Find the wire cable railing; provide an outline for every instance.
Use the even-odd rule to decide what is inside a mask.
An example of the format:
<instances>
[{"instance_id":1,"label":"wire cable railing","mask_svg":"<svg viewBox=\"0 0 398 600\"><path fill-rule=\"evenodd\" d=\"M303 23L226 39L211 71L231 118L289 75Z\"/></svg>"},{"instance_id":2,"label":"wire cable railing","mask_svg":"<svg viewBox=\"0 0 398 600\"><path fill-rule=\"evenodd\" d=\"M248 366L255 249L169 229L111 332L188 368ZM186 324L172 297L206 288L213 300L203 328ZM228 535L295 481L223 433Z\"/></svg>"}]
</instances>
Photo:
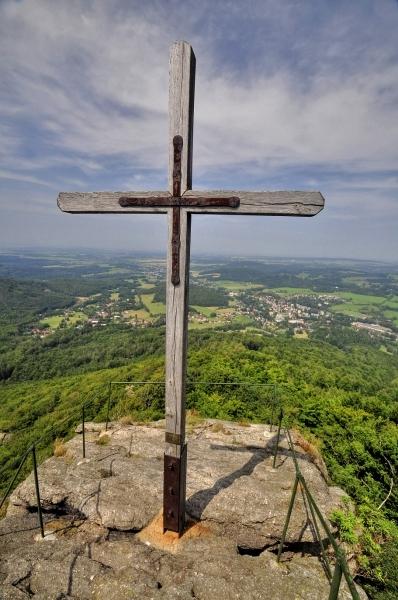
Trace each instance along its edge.
<instances>
[{"instance_id":1,"label":"wire cable railing","mask_svg":"<svg viewBox=\"0 0 398 600\"><path fill-rule=\"evenodd\" d=\"M277 560L280 561L296 497L300 486L303 495L308 506L316 536L320 547L320 552L326 575L330 584L330 591L329 600L337 600L343 574L346 581L353 600L361 600L349 569L344 551L336 541L310 490L300 469L290 431L284 424L284 413L278 385L274 384L258 382L225 382L203 381L187 381L187 387L205 386L230 388L235 387L243 388L248 387L254 387L270 390L269 406L270 410L270 427L277 426L276 441L273 459L273 465L275 469L282 429L284 432L295 468L295 479L281 538L278 548ZM37 448L41 442L48 440L52 430L59 430L61 425L69 421L75 426L81 416L82 450L82 455L85 459L87 454L86 441L86 425L87 409L92 408L91 401L86 401L80 407L77 414L69 415L51 429L47 430L26 449L0 503L1 510L15 485L25 463L30 455L32 456L33 470L38 517L38 524L42 538L45 534L41 502L37 460ZM158 386L165 386L165 381L139 381L129 380L127 381L112 381L108 383L108 389L105 402L105 431L109 426L112 410L112 391L115 386L153 385ZM327 553L320 531L321 525L334 552L336 562L332 573L332 565ZM97 417L104 407L103 403L97 410ZM275 415L278 410L278 417L276 421Z\"/></svg>"},{"instance_id":2,"label":"wire cable railing","mask_svg":"<svg viewBox=\"0 0 398 600\"><path fill-rule=\"evenodd\" d=\"M45 441L48 436L53 432L69 421L76 421L80 415L80 410L78 415L69 415L57 423L54 427L49 430L48 429L40 436L31 443L23 454L15 473L7 487L5 492L0 502L0 512L3 507L10 494L14 488L21 472L30 455L32 456L32 461L36 500L38 515L38 524L41 534L41 538L45 536L44 530L42 509L40 495L40 490L38 472L37 450L41 443ZM12 430L13 437L17 433L24 432L30 428L25 427L19 430ZM84 420L85 407L86 403L84 403L82 407L82 416ZM85 456L85 443L83 443L83 456ZM53 442L56 436L52 436L52 440Z\"/></svg>"},{"instance_id":3,"label":"wire cable railing","mask_svg":"<svg viewBox=\"0 0 398 600\"><path fill-rule=\"evenodd\" d=\"M187 389L201 385L208 385L214 387L251 387L267 389L271 389L271 423L273 424L276 409L280 402L278 384L258 382L221 382L194 380L187 380ZM166 383L164 380L160 381L147 380L141 381L128 380L124 381L112 381L108 383L107 406L106 411L105 428L107 431L109 423L112 399L112 392L113 386L123 385L127 386L140 385L149 385L164 386L165 388Z\"/></svg>"},{"instance_id":4,"label":"wire cable railing","mask_svg":"<svg viewBox=\"0 0 398 600\"><path fill-rule=\"evenodd\" d=\"M299 486L300 485L305 501L309 507L312 521L318 542L320 547L320 551L326 574L330 584L329 600L337 600L343 575L345 579L353 600L360 600L360 597L349 569L345 553L343 549L337 542L328 524L315 500L301 471L292 439L290 431L287 427L283 427L283 412L281 408L279 416L278 430L273 462L274 468L278 452L281 428L283 428L288 443L288 447L295 467L295 478L287 514L282 533L281 539L278 547L277 560L280 561L293 509ZM334 552L335 560L334 572L332 574L332 566L326 551L320 531L319 523L321 525Z\"/></svg>"},{"instance_id":5,"label":"wire cable railing","mask_svg":"<svg viewBox=\"0 0 398 600\"><path fill-rule=\"evenodd\" d=\"M0 512L17 483L23 468L30 456L32 460L38 518L38 524L42 538L45 535L41 502L38 468L37 451L41 444L47 446L56 440L62 427L69 422L71 427L76 425L81 417L82 429L82 457L86 458L87 451L86 440L86 426L88 409L92 408L92 401L88 400L82 403L78 411L66 416L49 429L47 428L38 438L29 441L27 448L22 454L14 475L7 486L4 494L0 501ZM273 424L276 407L279 402L277 384L257 382L234 382L194 381L187 381L187 387L203 385L217 387L250 387L265 388L271 390L271 421ZM128 380L124 381L109 381L105 407L105 430L108 430L111 416L112 404L112 392L113 386L122 385L126 386L143 385L165 386L165 381L148 380L144 381ZM30 431L30 426L10 431L13 436ZM103 403L96 411L98 416L104 407Z\"/></svg>"}]
</instances>

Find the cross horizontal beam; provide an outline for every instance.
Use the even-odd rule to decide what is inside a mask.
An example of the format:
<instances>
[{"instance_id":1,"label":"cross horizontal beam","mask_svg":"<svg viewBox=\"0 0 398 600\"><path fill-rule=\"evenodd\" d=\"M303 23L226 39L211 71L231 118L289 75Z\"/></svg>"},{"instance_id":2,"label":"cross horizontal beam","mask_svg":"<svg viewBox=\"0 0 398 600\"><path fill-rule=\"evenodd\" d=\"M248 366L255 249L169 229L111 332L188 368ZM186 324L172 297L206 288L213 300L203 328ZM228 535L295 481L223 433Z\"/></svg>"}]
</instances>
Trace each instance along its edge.
<instances>
[{"instance_id":1,"label":"cross horizontal beam","mask_svg":"<svg viewBox=\"0 0 398 600\"><path fill-rule=\"evenodd\" d=\"M233 214L281 216L313 216L319 213L324 207L324 198L320 192L312 191L267 191L263 192L249 191L199 191L187 190L182 196L178 205L191 213L210 214ZM76 213L167 213L169 207L175 206L171 195L165 191L141 192L78 192L60 193L58 197L58 206L63 212ZM225 199L239 200L239 205L232 203L226 206L218 204L214 206L205 202L214 198L214 204ZM138 201L143 199L150 200L150 205ZM130 204L126 199L131 199Z\"/></svg>"},{"instance_id":2,"label":"cross horizontal beam","mask_svg":"<svg viewBox=\"0 0 398 600\"><path fill-rule=\"evenodd\" d=\"M163 197L133 197L124 196L119 199L119 205L125 208L130 207L146 206L153 207L179 208L202 207L225 207L236 208L239 204L239 198L235 197L208 197L194 196L190 197L172 196Z\"/></svg>"}]
</instances>

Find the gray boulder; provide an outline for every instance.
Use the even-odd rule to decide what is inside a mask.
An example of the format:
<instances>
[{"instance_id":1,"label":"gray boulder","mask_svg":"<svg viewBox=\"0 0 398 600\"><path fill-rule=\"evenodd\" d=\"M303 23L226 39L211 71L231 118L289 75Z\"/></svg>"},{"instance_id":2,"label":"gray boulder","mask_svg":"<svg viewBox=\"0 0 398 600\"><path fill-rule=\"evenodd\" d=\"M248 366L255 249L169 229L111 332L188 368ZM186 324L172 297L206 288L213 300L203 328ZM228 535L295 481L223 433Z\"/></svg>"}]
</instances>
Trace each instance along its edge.
<instances>
[{"instance_id":1,"label":"gray boulder","mask_svg":"<svg viewBox=\"0 0 398 600\"><path fill-rule=\"evenodd\" d=\"M188 441L187 511L194 526L186 532L179 542L169 547L157 543L147 532L159 521L162 503L163 453L164 432L161 422L146 426L113 424L106 433L98 424L86 428L86 458L82 459L82 435L78 435L67 443L65 455L50 458L39 467L41 500L45 513L46 536L42 541L37 530L34 482L31 474L13 493L6 518L0 522L0 598L58 598L110 600L153 599L254 599L327 599L329 584L319 557L319 549L302 495L297 496L286 540L287 546L281 564L276 561L275 550L280 539L293 487L295 472L285 439L281 440L276 469L272 465L276 436L266 425L247 426L209 420L191 429ZM324 471L297 445L296 450L300 468L325 517L342 504L343 491L327 485ZM343 586L339 598L350 598L347 588Z\"/></svg>"}]
</instances>

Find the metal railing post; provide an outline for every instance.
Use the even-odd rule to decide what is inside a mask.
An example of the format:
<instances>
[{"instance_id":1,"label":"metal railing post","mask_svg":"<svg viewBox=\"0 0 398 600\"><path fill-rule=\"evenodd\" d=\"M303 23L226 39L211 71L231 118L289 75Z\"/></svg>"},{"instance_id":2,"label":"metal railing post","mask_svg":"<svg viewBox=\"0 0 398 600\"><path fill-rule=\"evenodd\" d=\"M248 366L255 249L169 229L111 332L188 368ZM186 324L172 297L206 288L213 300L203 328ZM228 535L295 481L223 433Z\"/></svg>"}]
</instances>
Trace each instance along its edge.
<instances>
[{"instance_id":1,"label":"metal railing post","mask_svg":"<svg viewBox=\"0 0 398 600\"><path fill-rule=\"evenodd\" d=\"M282 408L280 411L279 420L278 424L277 437L274 455L273 460L273 467L274 469L276 465L276 461L278 450L280 437L281 425L282 425L283 413Z\"/></svg>"},{"instance_id":2,"label":"metal railing post","mask_svg":"<svg viewBox=\"0 0 398 600\"><path fill-rule=\"evenodd\" d=\"M322 556L329 581L333 580L332 579L332 574L329 561L320 533L313 506L311 501L307 495L304 490L305 496L307 500L310 510L312 519L317 537L320 545L321 551Z\"/></svg>"},{"instance_id":3,"label":"metal railing post","mask_svg":"<svg viewBox=\"0 0 398 600\"><path fill-rule=\"evenodd\" d=\"M44 530L42 514L41 505L39 486L38 474L37 470L36 451L34 444L31 449L32 451L33 465L36 496L38 511L38 516L39 524L41 532L41 537L44 538Z\"/></svg>"},{"instance_id":4,"label":"metal railing post","mask_svg":"<svg viewBox=\"0 0 398 600\"><path fill-rule=\"evenodd\" d=\"M330 589L329 598L328 600L337 600L338 598L342 575L342 571L339 558L337 556L337 560L334 571Z\"/></svg>"},{"instance_id":5,"label":"metal railing post","mask_svg":"<svg viewBox=\"0 0 398 600\"><path fill-rule=\"evenodd\" d=\"M83 403L82 410L82 438L83 454L83 458L87 457L86 456L85 434L85 407Z\"/></svg>"},{"instance_id":6,"label":"metal railing post","mask_svg":"<svg viewBox=\"0 0 398 600\"><path fill-rule=\"evenodd\" d=\"M330 529L318 507L302 475L300 473L300 481L310 502L311 502L322 526L327 534L329 540L333 548L341 569L344 575L351 594L353 599L354 600L360 600L360 598L353 579L348 567L346 560L345 555L341 550L334 537Z\"/></svg>"},{"instance_id":7,"label":"metal railing post","mask_svg":"<svg viewBox=\"0 0 398 600\"><path fill-rule=\"evenodd\" d=\"M353 600L360 600L360 598L346 560L344 552L340 548L335 539L327 523L315 501L300 470L290 431L285 429L294 464L296 473L296 479L295 483L299 480L309 504L312 508L311 513L317 516L332 546L336 556L336 568L332 580L332 590L334 594L338 593L342 572L345 578ZM333 600L337 599L337 595L331 595L328 600ZM280 545L278 555L278 561L282 551L282 547ZM291 513L292 502L288 509ZM288 513L287 523L290 518L290 514ZM283 540L286 533L284 529ZM333 591L337 588L337 592ZM287 530L286 524L285 529Z\"/></svg>"},{"instance_id":8,"label":"metal railing post","mask_svg":"<svg viewBox=\"0 0 398 600\"><path fill-rule=\"evenodd\" d=\"M31 448L29 448L26 452L20 463L16 473L9 485L0 503L0 509L2 508L18 476L25 462L28 455L31 450Z\"/></svg>"},{"instance_id":9,"label":"metal railing post","mask_svg":"<svg viewBox=\"0 0 398 600\"><path fill-rule=\"evenodd\" d=\"M292 493L290 501L287 515L281 539L278 550L277 561L279 562L286 536L287 531L291 516L297 491L299 479L298 475L296 475Z\"/></svg>"},{"instance_id":10,"label":"metal railing post","mask_svg":"<svg viewBox=\"0 0 398 600\"><path fill-rule=\"evenodd\" d=\"M289 429L285 428L285 433L287 437L289 445L292 455L293 462L295 467L296 473L301 475L300 469L298 463L296 454L291 436L290 431Z\"/></svg>"},{"instance_id":11,"label":"metal railing post","mask_svg":"<svg viewBox=\"0 0 398 600\"><path fill-rule=\"evenodd\" d=\"M273 386L272 397L272 407L271 411L270 428L270 432L272 432L274 423L274 419L275 411L276 400L275 385Z\"/></svg>"}]
</instances>

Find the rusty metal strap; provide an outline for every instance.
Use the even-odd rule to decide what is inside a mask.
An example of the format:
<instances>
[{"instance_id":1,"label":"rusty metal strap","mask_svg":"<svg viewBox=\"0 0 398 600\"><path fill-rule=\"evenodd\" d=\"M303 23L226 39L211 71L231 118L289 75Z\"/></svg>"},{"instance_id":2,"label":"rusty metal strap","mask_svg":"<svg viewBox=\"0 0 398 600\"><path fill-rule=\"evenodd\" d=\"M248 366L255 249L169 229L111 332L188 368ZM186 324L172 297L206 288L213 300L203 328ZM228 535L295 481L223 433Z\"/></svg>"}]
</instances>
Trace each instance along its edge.
<instances>
[{"instance_id":1,"label":"rusty metal strap","mask_svg":"<svg viewBox=\"0 0 398 600\"><path fill-rule=\"evenodd\" d=\"M166 208L213 207L218 208L222 207L231 208L238 208L240 204L240 198L235 196L221 198L217 197L210 197L194 196L184 197L186 196L177 197L169 195L171 196L158 197L154 196L140 197L133 197L123 196L119 198L119 205L122 207L141 207Z\"/></svg>"}]
</instances>

